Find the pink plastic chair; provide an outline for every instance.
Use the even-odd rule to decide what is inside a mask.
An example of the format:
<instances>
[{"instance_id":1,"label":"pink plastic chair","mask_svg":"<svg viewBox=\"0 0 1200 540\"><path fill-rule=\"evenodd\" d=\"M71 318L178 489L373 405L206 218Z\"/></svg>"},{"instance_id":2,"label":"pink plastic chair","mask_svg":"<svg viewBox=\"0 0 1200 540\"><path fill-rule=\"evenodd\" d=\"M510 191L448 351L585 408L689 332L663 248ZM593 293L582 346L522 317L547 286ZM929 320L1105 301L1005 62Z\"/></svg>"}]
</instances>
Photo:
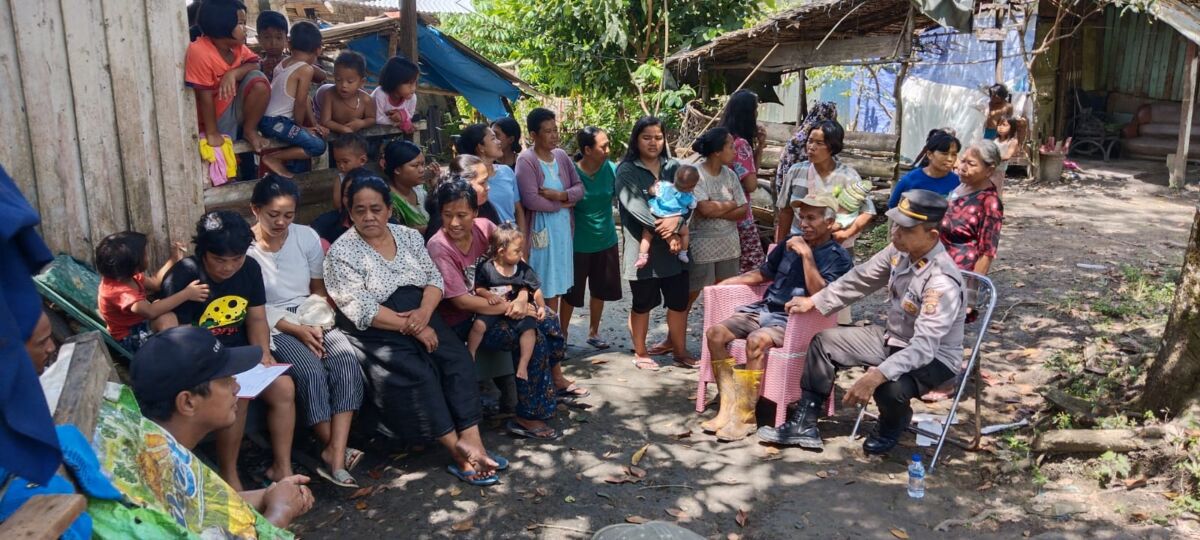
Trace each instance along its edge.
<instances>
[{"instance_id":1,"label":"pink plastic chair","mask_svg":"<svg viewBox=\"0 0 1200 540\"><path fill-rule=\"evenodd\" d=\"M809 343L818 332L837 326L837 314L825 316L814 310L807 313L790 315L786 328L783 346L770 349L767 353L766 367L760 390L760 396L776 403L775 427L785 422L787 405L798 400L801 392L800 382ZM767 284L752 287L744 285L715 285L704 288L704 331L734 314L740 307L760 300ZM707 384L715 381L711 363L711 356L706 337L702 342L698 388L696 396L696 412L703 412L706 404ZM737 364L746 364L746 341L739 339L729 344L729 353ZM833 394L828 403L828 414L832 415L834 411Z\"/></svg>"}]
</instances>

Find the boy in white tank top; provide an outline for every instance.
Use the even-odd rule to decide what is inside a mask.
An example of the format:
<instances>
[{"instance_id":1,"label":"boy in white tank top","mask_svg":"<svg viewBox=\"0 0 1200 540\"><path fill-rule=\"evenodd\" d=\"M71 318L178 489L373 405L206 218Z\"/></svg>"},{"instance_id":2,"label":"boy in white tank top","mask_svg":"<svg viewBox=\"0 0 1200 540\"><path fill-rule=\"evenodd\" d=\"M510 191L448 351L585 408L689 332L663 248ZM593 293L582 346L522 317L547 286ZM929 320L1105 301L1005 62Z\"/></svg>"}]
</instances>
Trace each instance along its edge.
<instances>
[{"instance_id":1,"label":"boy in white tank top","mask_svg":"<svg viewBox=\"0 0 1200 540\"><path fill-rule=\"evenodd\" d=\"M309 92L315 70L313 65L321 49L322 37L316 25L305 20L293 25L289 38L291 54L276 66L272 79L271 96L265 113L257 128L266 136L287 143L290 147L261 156L262 163L273 172L286 177L294 176L285 165L286 161L303 160L324 153L326 146L324 138L328 131L319 125L311 108ZM305 125L316 126L309 129Z\"/></svg>"}]
</instances>

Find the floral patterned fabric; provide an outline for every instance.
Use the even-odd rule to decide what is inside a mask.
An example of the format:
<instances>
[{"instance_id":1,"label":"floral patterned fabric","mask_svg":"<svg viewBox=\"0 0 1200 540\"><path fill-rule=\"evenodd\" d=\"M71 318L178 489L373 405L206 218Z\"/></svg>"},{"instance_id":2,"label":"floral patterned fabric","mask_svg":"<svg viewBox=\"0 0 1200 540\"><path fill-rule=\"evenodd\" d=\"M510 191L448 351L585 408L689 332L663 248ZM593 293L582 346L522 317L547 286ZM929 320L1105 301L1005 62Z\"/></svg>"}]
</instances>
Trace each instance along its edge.
<instances>
[{"instance_id":1,"label":"floral patterned fabric","mask_svg":"<svg viewBox=\"0 0 1200 540\"><path fill-rule=\"evenodd\" d=\"M739 238L742 246L739 267L739 272L744 273L756 269L765 261L766 255L753 217L752 206L748 206L746 218L738 223ZM757 174L757 167L754 160L753 149L750 143L741 137L735 137L734 146L736 154L733 170L739 181L748 174ZM744 190L747 200L749 200L752 192Z\"/></svg>"},{"instance_id":2,"label":"floral patterned fabric","mask_svg":"<svg viewBox=\"0 0 1200 540\"><path fill-rule=\"evenodd\" d=\"M516 379L518 398L516 415L521 418L531 420L548 420L554 416L556 409L556 391L550 369L565 358L566 345L562 335L558 314L546 307L546 315L537 325L535 346L527 370L529 380ZM488 328L481 343L484 348L513 352L513 366L517 366L520 333L518 320L502 317Z\"/></svg>"},{"instance_id":3,"label":"floral patterned fabric","mask_svg":"<svg viewBox=\"0 0 1200 540\"><path fill-rule=\"evenodd\" d=\"M995 188L989 187L969 194L959 196L951 195L948 209L941 224L942 235L941 240L948 253L960 269L972 271L981 256L996 257L1003 218L1003 206Z\"/></svg>"},{"instance_id":4,"label":"floral patterned fabric","mask_svg":"<svg viewBox=\"0 0 1200 540\"><path fill-rule=\"evenodd\" d=\"M185 538L292 538L292 534L273 526L189 450L178 443L170 433L142 415L131 390L123 385L116 400L104 399L99 413L92 444L105 474L134 507L129 507L108 501L90 502L89 513L94 517L96 537Z\"/></svg>"}]
</instances>

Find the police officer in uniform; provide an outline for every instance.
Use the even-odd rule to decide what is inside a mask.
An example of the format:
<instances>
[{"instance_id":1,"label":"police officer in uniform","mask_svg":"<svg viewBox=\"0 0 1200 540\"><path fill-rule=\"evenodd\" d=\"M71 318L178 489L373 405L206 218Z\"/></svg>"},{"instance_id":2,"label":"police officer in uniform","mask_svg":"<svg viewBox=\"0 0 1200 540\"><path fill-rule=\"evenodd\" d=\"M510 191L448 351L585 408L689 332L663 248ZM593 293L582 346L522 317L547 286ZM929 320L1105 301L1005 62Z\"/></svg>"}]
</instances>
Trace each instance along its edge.
<instances>
[{"instance_id":1,"label":"police officer in uniform","mask_svg":"<svg viewBox=\"0 0 1200 540\"><path fill-rule=\"evenodd\" d=\"M842 400L846 406L865 406L873 396L880 411L878 430L863 443L866 454L884 454L892 449L911 420L910 400L952 379L961 369L965 306L962 275L939 241L939 225L947 208L946 198L925 189L905 192L898 206L886 213L894 224L891 244L812 297L797 297L787 304L790 312L805 312L815 308L823 314L834 313L886 285L889 292L889 308L886 328L875 326L833 328L820 333L811 341L801 382L802 395L782 427L763 427L757 432L760 440L815 449L823 447L817 427L819 411L833 390L836 370L861 366L868 368L866 374L858 378Z\"/></svg>"}]
</instances>

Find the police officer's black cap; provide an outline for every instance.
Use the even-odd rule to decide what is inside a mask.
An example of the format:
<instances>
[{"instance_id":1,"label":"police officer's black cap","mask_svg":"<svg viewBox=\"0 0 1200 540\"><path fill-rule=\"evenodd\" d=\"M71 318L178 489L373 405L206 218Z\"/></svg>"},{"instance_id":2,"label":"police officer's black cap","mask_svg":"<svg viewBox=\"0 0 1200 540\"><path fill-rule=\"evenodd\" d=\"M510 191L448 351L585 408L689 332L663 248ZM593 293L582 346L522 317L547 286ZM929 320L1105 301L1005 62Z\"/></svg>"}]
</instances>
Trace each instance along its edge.
<instances>
[{"instance_id":1,"label":"police officer's black cap","mask_svg":"<svg viewBox=\"0 0 1200 540\"><path fill-rule=\"evenodd\" d=\"M136 353L131 363L131 385L134 393L140 400L153 401L172 399L179 393L193 388L203 383L242 373L256 366L261 360L262 350L257 346L225 347L206 329L186 325L172 328L153 335Z\"/></svg>"},{"instance_id":2,"label":"police officer's black cap","mask_svg":"<svg viewBox=\"0 0 1200 540\"><path fill-rule=\"evenodd\" d=\"M914 189L903 193L898 205L887 212L886 216L901 227L912 227L924 223L940 224L948 208L948 203L945 197L935 192L921 189Z\"/></svg>"}]
</instances>

